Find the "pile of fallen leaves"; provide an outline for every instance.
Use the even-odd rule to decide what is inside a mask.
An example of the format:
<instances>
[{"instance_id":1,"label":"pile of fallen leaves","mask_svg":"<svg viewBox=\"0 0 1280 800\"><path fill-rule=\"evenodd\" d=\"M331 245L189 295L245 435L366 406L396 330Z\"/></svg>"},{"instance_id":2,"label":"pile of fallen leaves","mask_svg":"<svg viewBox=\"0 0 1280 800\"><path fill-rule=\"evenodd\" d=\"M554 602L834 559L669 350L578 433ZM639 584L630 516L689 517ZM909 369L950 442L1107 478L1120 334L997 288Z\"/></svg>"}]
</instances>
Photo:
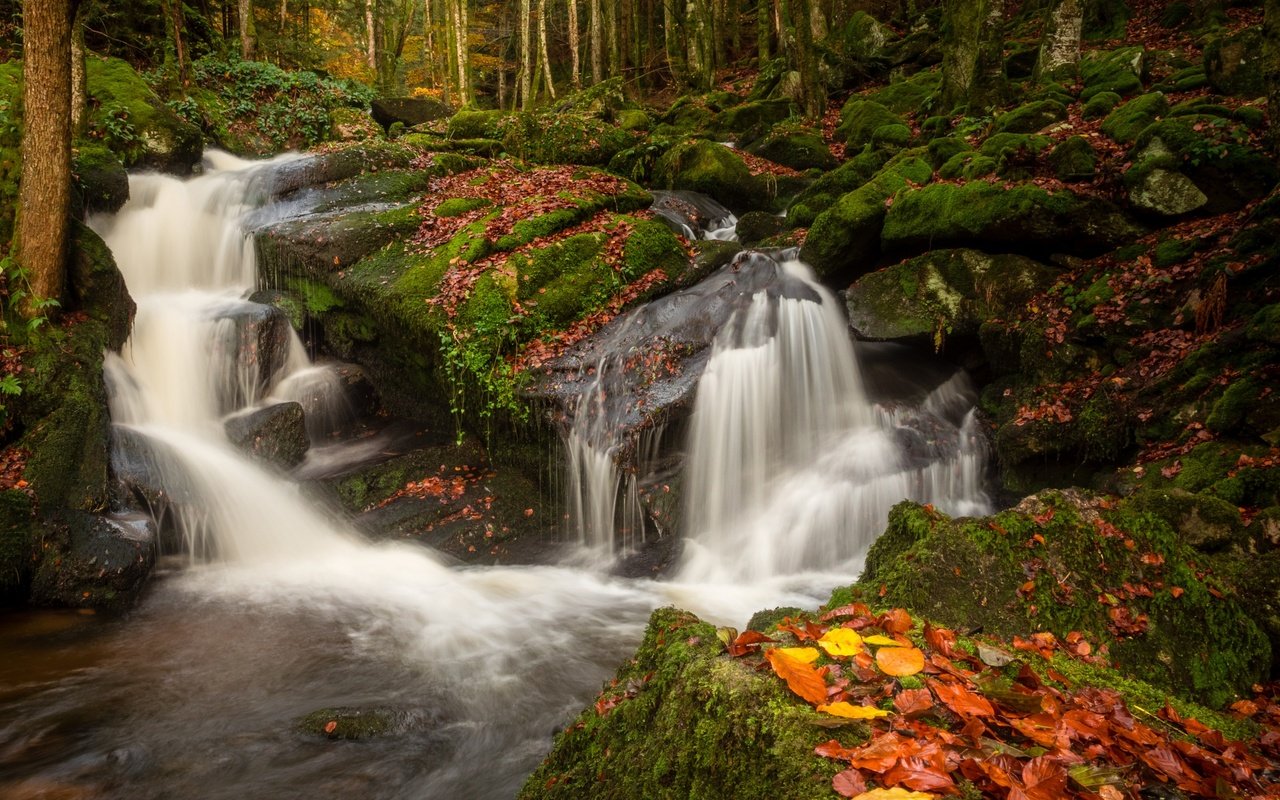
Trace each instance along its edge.
<instances>
[{"instance_id":1,"label":"pile of fallen leaves","mask_svg":"<svg viewBox=\"0 0 1280 800\"><path fill-rule=\"evenodd\" d=\"M960 643L955 632L927 624L916 634L911 616L901 608L875 615L862 603L831 609L817 622L785 618L771 637L756 631L721 631L731 657L763 656L761 668L766 664L798 695L839 724L838 718L866 721L872 728L870 741L851 748L834 739L817 746L816 754L848 765L833 778L833 789L842 796L868 800L879 798L930 798L959 794L965 781L988 797L1033 800L1060 798L1131 799L1153 789L1162 797L1242 798L1280 795L1276 758L1280 753L1280 733L1273 727L1252 744L1227 740L1221 733L1166 706L1156 713L1139 710L1141 721L1116 691L1091 687L1067 690L1068 679L1046 665L1043 676L1012 652L983 644ZM1060 643L1049 633L1026 640L1014 638L1013 648L1047 660L1057 651L1075 656L1087 650L1080 641ZM1267 725L1280 721L1280 706L1263 699L1236 704L1232 711Z\"/></svg>"}]
</instances>

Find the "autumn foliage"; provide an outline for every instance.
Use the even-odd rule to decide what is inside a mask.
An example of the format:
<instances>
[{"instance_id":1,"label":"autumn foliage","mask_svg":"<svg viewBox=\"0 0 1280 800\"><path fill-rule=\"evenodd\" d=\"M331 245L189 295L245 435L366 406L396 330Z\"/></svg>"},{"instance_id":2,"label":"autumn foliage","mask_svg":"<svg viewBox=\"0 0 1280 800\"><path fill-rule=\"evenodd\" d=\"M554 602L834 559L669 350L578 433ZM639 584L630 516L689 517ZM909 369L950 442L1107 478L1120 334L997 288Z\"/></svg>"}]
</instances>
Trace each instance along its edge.
<instances>
[{"instance_id":1,"label":"autumn foliage","mask_svg":"<svg viewBox=\"0 0 1280 800\"><path fill-rule=\"evenodd\" d=\"M876 614L863 604L853 604L830 610L817 622L785 619L771 636L755 631L725 637L730 657L748 659L763 655L759 668L770 668L797 695L828 717L865 721L870 728L862 742L852 745L835 738L816 746L815 755L840 762L845 768L833 777L832 789L841 796L862 799L951 797L976 788L985 797L1038 800L1069 797L1114 800L1143 796L1225 798L1278 796L1276 756L1280 755L1280 731L1270 727L1253 742L1237 742L1168 706L1162 709L1130 708L1114 689L1075 687L1044 660L1059 652L1075 656L1089 653L1077 635L1061 642L1048 633L1013 641L1013 650L960 640L955 632L925 624L921 630L902 608ZM1231 710L1267 725L1280 721L1280 707L1263 700L1238 702Z\"/></svg>"}]
</instances>

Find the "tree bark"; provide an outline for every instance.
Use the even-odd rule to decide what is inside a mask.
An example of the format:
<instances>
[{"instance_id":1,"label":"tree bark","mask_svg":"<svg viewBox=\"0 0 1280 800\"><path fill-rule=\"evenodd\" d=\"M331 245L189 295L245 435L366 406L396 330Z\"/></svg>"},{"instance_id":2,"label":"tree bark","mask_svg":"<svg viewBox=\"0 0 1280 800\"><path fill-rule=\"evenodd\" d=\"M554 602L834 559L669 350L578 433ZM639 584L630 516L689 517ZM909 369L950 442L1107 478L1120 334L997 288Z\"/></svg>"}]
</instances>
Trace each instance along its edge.
<instances>
[{"instance_id":1,"label":"tree bark","mask_svg":"<svg viewBox=\"0 0 1280 800\"><path fill-rule=\"evenodd\" d=\"M589 0L590 15L589 24L589 37L591 56L592 84L599 84L604 78L603 30L603 18L601 6L601 0Z\"/></svg>"},{"instance_id":2,"label":"tree bark","mask_svg":"<svg viewBox=\"0 0 1280 800\"><path fill-rule=\"evenodd\" d=\"M1280 0L1266 0L1263 28L1264 37L1263 67L1268 99L1269 143L1273 156L1280 161Z\"/></svg>"},{"instance_id":3,"label":"tree bark","mask_svg":"<svg viewBox=\"0 0 1280 800\"><path fill-rule=\"evenodd\" d=\"M800 77L801 99L805 117L810 120L820 119L825 110L826 94L820 78L818 63L818 56L813 43L813 14L816 0L791 0L790 4L791 18L794 47L791 56Z\"/></svg>"},{"instance_id":4,"label":"tree bark","mask_svg":"<svg viewBox=\"0 0 1280 800\"><path fill-rule=\"evenodd\" d=\"M473 99L473 89L471 81L468 37L469 27L467 0L456 0L456 10L455 15L457 26L455 33L455 56L457 67L457 75L460 103L465 105L470 103Z\"/></svg>"},{"instance_id":5,"label":"tree bark","mask_svg":"<svg viewBox=\"0 0 1280 800\"><path fill-rule=\"evenodd\" d=\"M762 69L771 58L771 40L773 31L772 20L772 0L757 0L756 10L757 18L757 68Z\"/></svg>"},{"instance_id":6,"label":"tree bark","mask_svg":"<svg viewBox=\"0 0 1280 800\"><path fill-rule=\"evenodd\" d=\"M377 39L375 5L377 0L365 0L366 45L366 60L371 76L377 76Z\"/></svg>"},{"instance_id":7,"label":"tree bark","mask_svg":"<svg viewBox=\"0 0 1280 800\"><path fill-rule=\"evenodd\" d=\"M568 18L568 39L571 61L571 85L575 90L581 88L580 40L579 33L579 23L578 4L577 0L567 0Z\"/></svg>"},{"instance_id":8,"label":"tree bark","mask_svg":"<svg viewBox=\"0 0 1280 800\"><path fill-rule=\"evenodd\" d=\"M673 82L680 86L688 86L688 75L685 58L685 50L680 39L684 35L682 29L682 14L683 6L681 0L663 0L664 22L664 43L668 65L672 75Z\"/></svg>"},{"instance_id":9,"label":"tree bark","mask_svg":"<svg viewBox=\"0 0 1280 800\"><path fill-rule=\"evenodd\" d=\"M539 57L549 97L554 100L556 96L548 53L546 14L546 0L537 0L538 39Z\"/></svg>"},{"instance_id":10,"label":"tree bark","mask_svg":"<svg viewBox=\"0 0 1280 800\"><path fill-rule=\"evenodd\" d=\"M73 137L82 136L87 133L88 121L88 102L86 58L86 49L84 40L85 20L90 3L86 1L79 3L73 22L71 60L71 108Z\"/></svg>"},{"instance_id":11,"label":"tree bark","mask_svg":"<svg viewBox=\"0 0 1280 800\"><path fill-rule=\"evenodd\" d=\"M182 0L162 0L161 7L165 18L167 31L173 43L175 59L177 63L177 78L179 85L185 85L187 78L187 61L183 36L183 19Z\"/></svg>"},{"instance_id":12,"label":"tree bark","mask_svg":"<svg viewBox=\"0 0 1280 800\"><path fill-rule=\"evenodd\" d=\"M252 0L238 0L238 22L239 26L242 60L255 60L257 43L256 30Z\"/></svg>"},{"instance_id":13,"label":"tree bark","mask_svg":"<svg viewBox=\"0 0 1280 800\"><path fill-rule=\"evenodd\" d=\"M533 60L531 26L531 7L530 0L520 0L520 40L519 99L521 106L524 110L530 110L532 106Z\"/></svg>"},{"instance_id":14,"label":"tree bark","mask_svg":"<svg viewBox=\"0 0 1280 800\"><path fill-rule=\"evenodd\" d=\"M1054 0L1047 10L1035 73L1036 81L1047 81L1074 74L1078 69L1080 59L1084 6L1082 0Z\"/></svg>"},{"instance_id":15,"label":"tree bark","mask_svg":"<svg viewBox=\"0 0 1280 800\"><path fill-rule=\"evenodd\" d=\"M948 111L959 106L985 108L998 102L1004 92L1004 80L1001 29L1003 18L1003 0L945 0L943 8L943 65L942 96L943 110Z\"/></svg>"},{"instance_id":16,"label":"tree bark","mask_svg":"<svg viewBox=\"0 0 1280 800\"><path fill-rule=\"evenodd\" d=\"M71 112L72 78L71 38L75 9L73 0L23 0L24 70L22 156L17 256L30 282L30 295L22 305L22 313L29 317L52 314L55 308L43 306L41 300L61 301L65 285L71 191Z\"/></svg>"}]
</instances>

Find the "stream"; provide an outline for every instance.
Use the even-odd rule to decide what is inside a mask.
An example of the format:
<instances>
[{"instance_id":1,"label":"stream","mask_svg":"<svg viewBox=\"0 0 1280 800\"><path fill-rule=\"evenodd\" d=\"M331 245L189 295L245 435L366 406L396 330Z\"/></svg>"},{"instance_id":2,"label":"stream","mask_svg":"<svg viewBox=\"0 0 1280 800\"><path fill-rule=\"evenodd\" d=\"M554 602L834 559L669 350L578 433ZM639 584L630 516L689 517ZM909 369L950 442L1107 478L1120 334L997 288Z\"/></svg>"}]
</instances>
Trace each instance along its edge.
<instances>
[{"instance_id":1,"label":"stream","mask_svg":"<svg viewBox=\"0 0 1280 800\"><path fill-rule=\"evenodd\" d=\"M720 624L742 627L755 610L783 605L815 607L855 576L892 503L910 497L953 513L981 513L990 507L981 483L985 455L973 428L972 393L962 376L937 381L912 407L874 402L835 298L785 253L769 257L776 288L750 293L717 340L698 389L689 441L685 555L671 577L656 581L611 577L615 525L631 489L613 464L610 426L583 401L565 449L574 454L566 481L582 546L592 555L562 566L461 568L417 545L368 542L278 474L251 462L227 444L224 418L276 399L317 398L307 415L341 415L318 388L332 378L324 364L312 365L296 337L266 375L233 330L234 321L257 310L245 298L258 286L252 245L241 220L273 214L264 185L271 167L214 153L202 176L186 181L159 175L133 175L130 201L117 215L91 220L113 251L139 309L126 351L107 360L113 421L165 453L197 507L183 518L183 553L165 555L140 605L121 617L35 609L0 616L0 798L511 798L551 745L554 732L586 705L638 642L651 609L673 603ZM387 734L351 743L298 732L296 719L335 706L385 710L392 723ZM925 413L947 427L945 452L908 452L909 420ZM879 370L893 373L892 357L879 350Z\"/></svg>"}]
</instances>

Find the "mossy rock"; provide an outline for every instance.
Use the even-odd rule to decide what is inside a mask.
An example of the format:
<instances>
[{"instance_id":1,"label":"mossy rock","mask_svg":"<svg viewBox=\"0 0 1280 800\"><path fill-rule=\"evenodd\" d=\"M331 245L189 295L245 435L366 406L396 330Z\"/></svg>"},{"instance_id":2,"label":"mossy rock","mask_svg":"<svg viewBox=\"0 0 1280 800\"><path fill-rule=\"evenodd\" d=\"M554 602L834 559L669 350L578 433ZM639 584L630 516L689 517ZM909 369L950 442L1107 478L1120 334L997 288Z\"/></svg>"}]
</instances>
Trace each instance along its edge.
<instances>
[{"instance_id":1,"label":"mossy rock","mask_svg":"<svg viewBox=\"0 0 1280 800\"><path fill-rule=\"evenodd\" d=\"M403 135L397 142L424 152L437 153L453 153L490 158L498 157L505 149L502 141L480 138L476 139L460 138L452 138L432 133L413 132Z\"/></svg>"},{"instance_id":2,"label":"mossy rock","mask_svg":"<svg viewBox=\"0 0 1280 800\"><path fill-rule=\"evenodd\" d=\"M360 142L382 138L383 130L365 110L356 108L342 107L334 109L330 112L331 125L330 130L330 138L335 141L346 142Z\"/></svg>"},{"instance_id":3,"label":"mossy rock","mask_svg":"<svg viewBox=\"0 0 1280 800\"><path fill-rule=\"evenodd\" d=\"M617 114L617 125L622 131L640 132L649 130L652 125L652 121L648 113L641 109L622 109Z\"/></svg>"},{"instance_id":4,"label":"mossy rock","mask_svg":"<svg viewBox=\"0 0 1280 800\"><path fill-rule=\"evenodd\" d=\"M1085 53L1080 62L1081 75L1084 87L1079 98L1086 103L1101 92L1112 92L1123 97L1141 92L1146 71L1146 54L1143 48L1134 46L1110 50L1101 50Z\"/></svg>"},{"instance_id":5,"label":"mossy rock","mask_svg":"<svg viewBox=\"0 0 1280 800\"><path fill-rule=\"evenodd\" d=\"M941 167L951 159L960 154L972 151L972 148L966 140L960 137L950 136L942 136L929 141L928 148L930 162L936 169Z\"/></svg>"},{"instance_id":6,"label":"mossy rock","mask_svg":"<svg viewBox=\"0 0 1280 800\"><path fill-rule=\"evenodd\" d=\"M397 725L397 714L394 710L387 708L336 707L320 709L310 713L297 720L295 727L300 733L337 740L364 740L381 736L394 732Z\"/></svg>"},{"instance_id":7,"label":"mossy rock","mask_svg":"<svg viewBox=\"0 0 1280 800\"><path fill-rule=\"evenodd\" d=\"M866 11L859 10L854 12L841 24L830 31L823 43L837 63L847 66L849 72L857 71L863 74L882 70L889 59L887 47L898 38L894 32Z\"/></svg>"},{"instance_id":8,"label":"mossy rock","mask_svg":"<svg viewBox=\"0 0 1280 800\"><path fill-rule=\"evenodd\" d=\"M1005 133L995 133L984 141L979 149L980 154L995 161L995 172L1003 177L1017 179L1026 179L1035 170L1038 158L1052 146L1052 140L1045 136L1031 134ZM971 179L977 175L969 174L960 176Z\"/></svg>"},{"instance_id":9,"label":"mossy rock","mask_svg":"<svg viewBox=\"0 0 1280 800\"><path fill-rule=\"evenodd\" d=\"M1125 186L1132 192L1142 188L1153 171L1175 172L1186 176L1207 198L1202 211L1213 214L1236 210L1253 200L1267 195L1280 179L1280 172L1271 158L1251 144L1251 136L1247 129L1235 122L1215 116L1195 114L1168 117L1150 125L1137 137L1129 157L1132 165L1124 175Z\"/></svg>"},{"instance_id":10,"label":"mossy rock","mask_svg":"<svg viewBox=\"0 0 1280 800\"><path fill-rule=\"evenodd\" d=\"M1129 488L1133 491L1165 491L1176 489L1213 496L1237 507L1263 508L1280 504L1280 468L1264 465L1268 447L1259 445L1244 446L1227 441L1211 441L1199 445L1179 457L1165 459L1147 464L1140 478L1135 478ZM1242 455L1261 460L1262 464L1238 466Z\"/></svg>"},{"instance_id":11,"label":"mossy rock","mask_svg":"<svg viewBox=\"0 0 1280 800\"><path fill-rule=\"evenodd\" d=\"M744 147L756 142L765 136L775 125L796 115L798 109L789 99L752 101L731 107L717 114L707 124L708 131L714 138L731 140Z\"/></svg>"},{"instance_id":12,"label":"mossy rock","mask_svg":"<svg viewBox=\"0 0 1280 800\"><path fill-rule=\"evenodd\" d=\"M739 241L745 245L753 245L782 233L787 227L787 221L779 216L765 212L753 211L745 214L739 219L736 228Z\"/></svg>"},{"instance_id":13,"label":"mossy rock","mask_svg":"<svg viewBox=\"0 0 1280 800\"><path fill-rule=\"evenodd\" d=\"M956 154L939 167L938 173L941 178L947 180L961 179L966 180L973 180L996 174L999 165L996 159L979 153L975 151L964 151Z\"/></svg>"},{"instance_id":14,"label":"mossy rock","mask_svg":"<svg viewBox=\"0 0 1280 800\"><path fill-rule=\"evenodd\" d=\"M15 604L25 600L27 595L33 558L36 554L35 514L32 500L28 495L18 489L8 489L0 493L0 604Z\"/></svg>"},{"instance_id":15,"label":"mossy rock","mask_svg":"<svg viewBox=\"0 0 1280 800\"><path fill-rule=\"evenodd\" d=\"M93 213L116 213L129 198L129 180L124 165L116 154L103 144L82 143L73 150L72 170L74 179L73 200L73 217Z\"/></svg>"},{"instance_id":16,"label":"mossy rock","mask_svg":"<svg viewBox=\"0 0 1280 800\"><path fill-rule=\"evenodd\" d=\"M747 148L749 152L784 166L801 171L812 168L826 170L835 169L837 162L819 133L811 128L786 124L781 124L773 127L764 138Z\"/></svg>"},{"instance_id":17,"label":"mossy rock","mask_svg":"<svg viewBox=\"0 0 1280 800\"><path fill-rule=\"evenodd\" d=\"M91 108L88 123L91 135L102 140L121 157L127 167L143 167L184 174L189 172L201 159L203 144L201 131L175 114L154 94L139 74L126 62L120 59L91 56L85 60Z\"/></svg>"},{"instance_id":18,"label":"mossy rock","mask_svg":"<svg viewBox=\"0 0 1280 800\"><path fill-rule=\"evenodd\" d=\"M1169 112L1169 103L1162 92L1152 92L1138 97L1122 105L1107 115L1101 126L1101 131L1117 142L1124 144L1132 144L1146 128Z\"/></svg>"},{"instance_id":19,"label":"mossy rock","mask_svg":"<svg viewBox=\"0 0 1280 800\"><path fill-rule=\"evenodd\" d=\"M879 104L896 114L907 114L919 111L927 106L931 97L936 94L941 84L941 70L923 70L908 77L893 80L886 86L869 93L865 98Z\"/></svg>"},{"instance_id":20,"label":"mossy rock","mask_svg":"<svg viewBox=\"0 0 1280 800\"><path fill-rule=\"evenodd\" d=\"M932 178L932 168L923 157L926 153L922 150L902 152L882 168L873 179L858 189L844 195L833 205L815 219L801 251L801 258L812 266L817 274L824 277L855 276L872 270L880 253L882 229L886 219L886 203L908 187L909 182L924 183Z\"/></svg>"},{"instance_id":21,"label":"mossy rock","mask_svg":"<svg viewBox=\"0 0 1280 800\"><path fill-rule=\"evenodd\" d=\"M570 93L555 103L554 112L558 114L569 114L594 118L604 121L620 120L620 116L629 104L624 93L624 82L620 75Z\"/></svg>"},{"instance_id":22,"label":"mossy rock","mask_svg":"<svg viewBox=\"0 0 1280 800\"><path fill-rule=\"evenodd\" d=\"M1061 102L1054 99L1046 99L1025 104L1011 111L997 116L994 121L994 128L996 132L1017 133L1035 133L1051 125L1067 118L1067 107Z\"/></svg>"},{"instance_id":23,"label":"mossy rock","mask_svg":"<svg viewBox=\"0 0 1280 800\"><path fill-rule=\"evenodd\" d=\"M141 593L154 565L158 548L155 524L148 516L112 517L68 509L42 510L40 537L40 560L35 568L31 584L31 602L36 605L123 610L133 604Z\"/></svg>"},{"instance_id":24,"label":"mossy rock","mask_svg":"<svg viewBox=\"0 0 1280 800\"><path fill-rule=\"evenodd\" d=\"M1247 547L1247 530L1237 507L1217 497L1174 488L1141 492L1133 497L1131 503L1136 510L1150 513L1166 521L1178 535L1181 542L1198 551L1205 553L1215 553L1230 549Z\"/></svg>"},{"instance_id":25,"label":"mossy rock","mask_svg":"<svg viewBox=\"0 0 1280 800\"><path fill-rule=\"evenodd\" d=\"M1210 85L1220 94L1248 98L1263 97L1267 91L1265 76L1265 56L1268 46L1261 27L1256 26L1243 29L1233 34L1216 37L1210 40L1204 49L1204 72Z\"/></svg>"},{"instance_id":26,"label":"mossy rock","mask_svg":"<svg viewBox=\"0 0 1280 800\"><path fill-rule=\"evenodd\" d=\"M1097 159L1096 153L1089 141L1081 136L1072 136L1058 144L1048 157L1048 162L1053 168L1057 177L1064 182L1084 181L1091 180L1095 174Z\"/></svg>"},{"instance_id":27,"label":"mossy rock","mask_svg":"<svg viewBox=\"0 0 1280 800\"><path fill-rule=\"evenodd\" d=\"M840 114L841 122L835 133L843 139L851 150L855 151L872 142L874 133L883 126L898 125L905 125L904 120L881 104L855 96L843 105Z\"/></svg>"},{"instance_id":28,"label":"mossy rock","mask_svg":"<svg viewBox=\"0 0 1280 800\"><path fill-rule=\"evenodd\" d=\"M976 245L1014 249L1052 250L1080 255L1097 255L1141 234L1143 229L1123 215L1118 208L1106 201L1062 191L1050 192L1032 185L1018 185L1008 188L983 182L961 184L936 184L899 193L885 219L882 241L886 251L920 251L933 247Z\"/></svg>"},{"instance_id":29,"label":"mossy rock","mask_svg":"<svg viewBox=\"0 0 1280 800\"><path fill-rule=\"evenodd\" d=\"M1095 119L1105 117L1123 102L1123 98L1115 92L1103 91L1095 94L1084 105L1081 112L1084 119Z\"/></svg>"},{"instance_id":30,"label":"mossy rock","mask_svg":"<svg viewBox=\"0 0 1280 800\"><path fill-rule=\"evenodd\" d=\"M450 138L465 139L492 139L501 140L503 136L504 113L499 110L484 110L467 107L458 110L448 121L447 131Z\"/></svg>"},{"instance_id":31,"label":"mossy rock","mask_svg":"<svg viewBox=\"0 0 1280 800\"><path fill-rule=\"evenodd\" d=\"M954 250L937 250L864 276L850 286L846 294L846 302L851 326L860 337L871 339L912 339L935 344L947 336L975 335L984 319L1006 317L1020 310L1031 296L1049 286L1057 275L1056 271L1025 257L1014 255L989 255L976 250Z\"/></svg>"},{"instance_id":32,"label":"mossy rock","mask_svg":"<svg viewBox=\"0 0 1280 800\"><path fill-rule=\"evenodd\" d=\"M653 179L660 188L691 190L707 194L731 209L740 210L767 209L772 201L762 181L753 176L741 158L728 147L706 140L696 139L687 141L670 149L655 163Z\"/></svg>"},{"instance_id":33,"label":"mossy rock","mask_svg":"<svg viewBox=\"0 0 1280 800\"><path fill-rule=\"evenodd\" d=\"M541 164L571 164L587 166L604 166L618 153L634 143L634 137L613 124L594 117L568 113L522 113L510 117L506 123L503 144L506 151L530 162Z\"/></svg>"},{"instance_id":34,"label":"mossy rock","mask_svg":"<svg viewBox=\"0 0 1280 800\"><path fill-rule=\"evenodd\" d=\"M728 657L714 627L685 612L666 607L653 613L640 648L602 693L597 705L606 711L587 709L560 734L547 758L529 778L518 796L523 800L539 798L591 798L595 800L632 800L643 797L674 797L702 800L729 797L782 797L798 800L829 798L832 775L840 768L834 761L813 758L813 747L833 737L848 744L866 740L866 725L859 724L833 729L821 727L818 714L797 698L769 671L759 671L744 660Z\"/></svg>"},{"instance_id":35,"label":"mossy rock","mask_svg":"<svg viewBox=\"0 0 1280 800\"><path fill-rule=\"evenodd\" d=\"M72 251L67 279L67 291L66 306L68 310L81 311L104 326L106 335L105 347L118 352L129 336L136 308L113 256L106 244L97 233L78 221L72 224Z\"/></svg>"},{"instance_id":36,"label":"mossy rock","mask_svg":"<svg viewBox=\"0 0 1280 800\"><path fill-rule=\"evenodd\" d=\"M842 196L861 187L873 178L885 163L885 155L879 152L869 151L853 156L836 168L824 174L797 195L788 208L787 223L793 227L807 227L812 225L818 214L827 209Z\"/></svg>"},{"instance_id":37,"label":"mossy rock","mask_svg":"<svg viewBox=\"0 0 1280 800\"><path fill-rule=\"evenodd\" d=\"M1271 663L1270 643L1241 603L1214 580L1192 566L1197 557L1164 520L1122 503L1113 508L1088 495L1047 493L1026 499L1017 508L986 519L954 519L910 502L894 507L885 534L872 546L859 584L879 594L884 603L903 606L945 624L1007 638L1046 629L1060 637L1073 630L1083 632L1092 643L1106 643L1116 667L1171 692L1218 708L1246 694ZM1151 596L1124 588L1148 585Z\"/></svg>"}]
</instances>

